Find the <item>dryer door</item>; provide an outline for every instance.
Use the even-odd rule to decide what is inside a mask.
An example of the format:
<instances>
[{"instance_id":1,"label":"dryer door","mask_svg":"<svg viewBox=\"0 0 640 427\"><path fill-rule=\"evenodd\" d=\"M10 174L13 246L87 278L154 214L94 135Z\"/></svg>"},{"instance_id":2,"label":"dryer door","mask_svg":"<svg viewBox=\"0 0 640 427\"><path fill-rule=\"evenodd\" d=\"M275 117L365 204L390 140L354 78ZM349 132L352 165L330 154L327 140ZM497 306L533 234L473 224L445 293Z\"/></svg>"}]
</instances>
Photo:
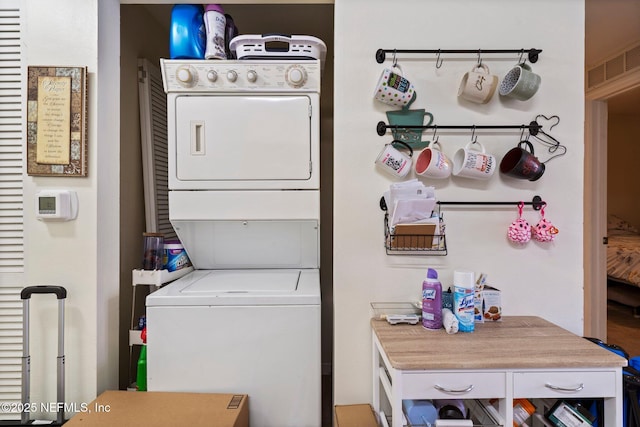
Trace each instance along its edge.
<instances>
[{"instance_id":1,"label":"dryer door","mask_svg":"<svg viewBox=\"0 0 640 427\"><path fill-rule=\"evenodd\" d=\"M175 100L175 179L195 189L253 189L276 188L307 188L312 177L312 165L317 147L312 147L312 132L317 132L312 126L312 102L309 94L292 96L286 95L198 95L177 96Z\"/></svg>"}]
</instances>

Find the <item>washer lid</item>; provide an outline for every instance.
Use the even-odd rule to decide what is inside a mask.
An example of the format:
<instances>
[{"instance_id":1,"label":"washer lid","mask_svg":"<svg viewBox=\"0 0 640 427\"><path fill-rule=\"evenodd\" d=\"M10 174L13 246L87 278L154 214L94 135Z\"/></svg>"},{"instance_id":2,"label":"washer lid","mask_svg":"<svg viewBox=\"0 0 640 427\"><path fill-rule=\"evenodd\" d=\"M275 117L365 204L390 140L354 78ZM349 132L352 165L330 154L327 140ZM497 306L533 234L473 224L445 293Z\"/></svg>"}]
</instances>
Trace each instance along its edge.
<instances>
[{"instance_id":1,"label":"washer lid","mask_svg":"<svg viewBox=\"0 0 640 427\"><path fill-rule=\"evenodd\" d=\"M256 294L273 293L288 293L296 291L300 274L300 270L246 270L242 271L234 270L212 270L208 271L201 271L202 275L180 291L184 295L206 295L223 293L252 293Z\"/></svg>"},{"instance_id":2,"label":"washer lid","mask_svg":"<svg viewBox=\"0 0 640 427\"><path fill-rule=\"evenodd\" d=\"M270 270L197 270L169 284L148 296L146 302L147 307L157 306L250 305L320 305L319 271L315 269L272 269Z\"/></svg>"}]
</instances>

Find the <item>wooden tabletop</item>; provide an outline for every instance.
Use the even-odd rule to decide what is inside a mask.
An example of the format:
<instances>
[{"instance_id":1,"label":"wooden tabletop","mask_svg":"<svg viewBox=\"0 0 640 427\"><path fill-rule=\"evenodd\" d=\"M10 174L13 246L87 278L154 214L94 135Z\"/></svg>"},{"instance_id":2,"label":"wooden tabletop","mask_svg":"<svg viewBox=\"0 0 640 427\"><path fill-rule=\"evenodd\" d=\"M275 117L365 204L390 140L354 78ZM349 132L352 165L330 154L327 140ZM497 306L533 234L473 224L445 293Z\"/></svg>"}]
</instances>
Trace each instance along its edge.
<instances>
[{"instance_id":1,"label":"wooden tabletop","mask_svg":"<svg viewBox=\"0 0 640 427\"><path fill-rule=\"evenodd\" d=\"M372 319L371 325L393 368L404 370L484 369L594 368L603 367L622 367L627 365L626 359L539 317L529 316L507 316L500 322L476 324L474 333L465 333L447 334L444 329L430 331L420 325L390 325L387 321Z\"/></svg>"}]
</instances>

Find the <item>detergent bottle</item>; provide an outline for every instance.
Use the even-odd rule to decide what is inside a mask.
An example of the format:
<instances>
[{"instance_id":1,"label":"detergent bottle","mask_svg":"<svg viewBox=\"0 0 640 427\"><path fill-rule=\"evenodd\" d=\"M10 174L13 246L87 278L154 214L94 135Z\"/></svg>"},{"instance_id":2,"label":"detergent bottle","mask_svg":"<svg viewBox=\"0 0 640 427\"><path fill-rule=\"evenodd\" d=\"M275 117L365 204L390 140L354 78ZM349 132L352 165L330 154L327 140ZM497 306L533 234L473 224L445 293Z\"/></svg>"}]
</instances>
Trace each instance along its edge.
<instances>
[{"instance_id":1,"label":"detergent bottle","mask_svg":"<svg viewBox=\"0 0 640 427\"><path fill-rule=\"evenodd\" d=\"M203 15L203 8L201 5L189 4L177 4L172 7L169 47L171 59L203 59L205 54L206 36Z\"/></svg>"},{"instance_id":2,"label":"detergent bottle","mask_svg":"<svg viewBox=\"0 0 640 427\"><path fill-rule=\"evenodd\" d=\"M147 361L146 354L147 350L146 341L146 327L141 331L141 336L143 343L138 361L137 368L137 380L136 382L138 391L147 391Z\"/></svg>"}]
</instances>

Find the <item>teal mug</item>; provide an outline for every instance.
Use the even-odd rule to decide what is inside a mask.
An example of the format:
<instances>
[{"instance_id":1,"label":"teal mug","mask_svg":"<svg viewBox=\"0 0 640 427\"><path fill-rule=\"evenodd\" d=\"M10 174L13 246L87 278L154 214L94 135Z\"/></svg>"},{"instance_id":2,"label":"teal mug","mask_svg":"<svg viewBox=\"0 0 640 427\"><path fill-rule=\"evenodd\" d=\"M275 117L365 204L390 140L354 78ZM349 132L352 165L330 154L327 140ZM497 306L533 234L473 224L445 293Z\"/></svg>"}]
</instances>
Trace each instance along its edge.
<instances>
[{"instance_id":1,"label":"teal mug","mask_svg":"<svg viewBox=\"0 0 640 427\"><path fill-rule=\"evenodd\" d=\"M521 63L512 68L505 76L502 81L499 88L499 95L523 101L530 99L539 89L541 82L541 77L532 71L531 67L525 63Z\"/></svg>"},{"instance_id":2,"label":"teal mug","mask_svg":"<svg viewBox=\"0 0 640 427\"><path fill-rule=\"evenodd\" d=\"M419 126L429 126L434 120L433 115L423 109L403 109L399 110L387 111L386 113L388 120L390 126L399 126L396 128L391 128L394 139L410 144L415 149L426 147L430 141L421 141L423 130ZM419 128L408 128L400 126L414 126ZM426 123L424 121L428 118Z\"/></svg>"}]
</instances>

